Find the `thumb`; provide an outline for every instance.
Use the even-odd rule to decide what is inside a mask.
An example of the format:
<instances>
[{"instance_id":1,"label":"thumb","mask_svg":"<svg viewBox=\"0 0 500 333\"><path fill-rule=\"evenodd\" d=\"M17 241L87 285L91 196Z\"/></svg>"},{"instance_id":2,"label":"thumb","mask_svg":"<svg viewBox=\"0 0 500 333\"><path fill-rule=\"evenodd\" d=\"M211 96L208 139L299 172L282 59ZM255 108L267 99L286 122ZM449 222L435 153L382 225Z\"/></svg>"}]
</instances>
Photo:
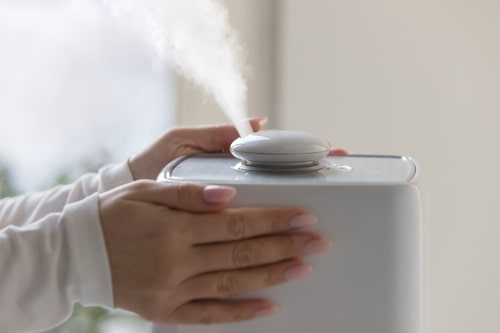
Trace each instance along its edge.
<instances>
[{"instance_id":1,"label":"thumb","mask_svg":"<svg viewBox=\"0 0 500 333\"><path fill-rule=\"evenodd\" d=\"M236 196L236 191L233 187L214 185L204 185L191 183L175 184L156 183L157 185L149 188L139 195L141 200L169 207L169 208L193 212L207 212L216 211L224 208Z\"/></svg>"},{"instance_id":2,"label":"thumb","mask_svg":"<svg viewBox=\"0 0 500 333\"><path fill-rule=\"evenodd\" d=\"M193 142L193 145L185 147L186 150L177 151L177 156L190 154L202 151L207 152L216 152L229 151L230 144L239 136L236 128L232 125L220 125L216 126L202 126L194 128L180 128L175 130L170 133L174 138L175 136L179 142ZM250 118L249 121L253 131L259 131L262 125L267 122L267 118L259 117ZM195 148L193 152L193 147Z\"/></svg>"}]
</instances>

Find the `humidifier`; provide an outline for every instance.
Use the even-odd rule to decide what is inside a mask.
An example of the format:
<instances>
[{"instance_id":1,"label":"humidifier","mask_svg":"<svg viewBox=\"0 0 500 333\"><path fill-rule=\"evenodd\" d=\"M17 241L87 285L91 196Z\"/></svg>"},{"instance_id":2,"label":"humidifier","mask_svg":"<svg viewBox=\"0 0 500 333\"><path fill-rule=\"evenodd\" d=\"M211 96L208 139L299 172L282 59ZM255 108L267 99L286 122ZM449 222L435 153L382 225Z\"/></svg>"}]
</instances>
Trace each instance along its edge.
<instances>
[{"instance_id":1,"label":"humidifier","mask_svg":"<svg viewBox=\"0 0 500 333\"><path fill-rule=\"evenodd\" d=\"M312 229L333 241L333 248L327 253L304 259L315 268L313 273L305 278L240 297L266 297L279 306L280 311L272 316L242 323L203 325L157 325L152 329L156 333L333 333L422 333L422 214L420 193L416 182L419 169L414 159L402 156L364 155L329 155L329 144L311 135L298 132L273 130L257 132L232 142L231 153L201 154L181 157L167 165L158 178L160 182L176 183L191 182L234 186L238 192L232 206L288 206L303 207L318 217L319 221Z\"/></svg>"}]
</instances>

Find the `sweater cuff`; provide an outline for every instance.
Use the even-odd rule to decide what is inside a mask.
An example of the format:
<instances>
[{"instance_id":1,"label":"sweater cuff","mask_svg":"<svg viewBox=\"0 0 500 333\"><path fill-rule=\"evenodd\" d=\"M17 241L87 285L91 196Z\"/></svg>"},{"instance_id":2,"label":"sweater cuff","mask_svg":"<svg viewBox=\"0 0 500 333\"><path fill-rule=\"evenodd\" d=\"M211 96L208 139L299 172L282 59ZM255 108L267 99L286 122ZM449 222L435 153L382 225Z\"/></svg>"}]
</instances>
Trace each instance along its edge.
<instances>
[{"instance_id":1,"label":"sweater cuff","mask_svg":"<svg viewBox=\"0 0 500 333\"><path fill-rule=\"evenodd\" d=\"M100 177L99 178L99 192L104 192L133 181L132 173L127 163L122 163L122 164L107 166L99 170Z\"/></svg>"},{"instance_id":2,"label":"sweater cuff","mask_svg":"<svg viewBox=\"0 0 500 333\"><path fill-rule=\"evenodd\" d=\"M94 194L81 201L67 206L64 213L65 219L65 226L69 247L69 264L72 265L75 273L74 277L76 290L79 300L84 305L94 305L114 308L111 273L108 258L105 242L100 222L98 207L99 207L98 194Z\"/></svg>"}]
</instances>

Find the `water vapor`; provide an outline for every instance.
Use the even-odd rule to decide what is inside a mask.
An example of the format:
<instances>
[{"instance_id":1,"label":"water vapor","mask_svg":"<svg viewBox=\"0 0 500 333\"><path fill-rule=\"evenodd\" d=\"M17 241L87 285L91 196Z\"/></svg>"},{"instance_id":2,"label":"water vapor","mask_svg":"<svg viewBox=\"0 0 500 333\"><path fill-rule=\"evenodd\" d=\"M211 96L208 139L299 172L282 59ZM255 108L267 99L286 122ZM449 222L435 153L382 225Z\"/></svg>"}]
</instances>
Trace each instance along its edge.
<instances>
[{"instance_id":1,"label":"water vapor","mask_svg":"<svg viewBox=\"0 0 500 333\"><path fill-rule=\"evenodd\" d=\"M109 12L99 3L87 1L63 1L49 5L45 1L27 0L10 4L0 1L0 110L0 167L9 167L16 188L24 192L37 190L52 185L57 177L64 172L76 177L87 164L122 162L148 145L169 127L175 125L175 111L172 73L155 69L150 65L154 53L149 44L132 29L128 29L110 18Z\"/></svg>"},{"instance_id":2,"label":"water vapor","mask_svg":"<svg viewBox=\"0 0 500 333\"><path fill-rule=\"evenodd\" d=\"M198 84L211 94L231 121L236 125L240 136L244 136L252 132L250 125L245 120L247 116L246 104L247 88L243 75L245 70L244 52L237 33L229 24L227 10L222 4L215 0L102 0L110 7L117 18L129 20L145 34L152 44L160 61L174 66L177 71Z\"/></svg>"}]
</instances>

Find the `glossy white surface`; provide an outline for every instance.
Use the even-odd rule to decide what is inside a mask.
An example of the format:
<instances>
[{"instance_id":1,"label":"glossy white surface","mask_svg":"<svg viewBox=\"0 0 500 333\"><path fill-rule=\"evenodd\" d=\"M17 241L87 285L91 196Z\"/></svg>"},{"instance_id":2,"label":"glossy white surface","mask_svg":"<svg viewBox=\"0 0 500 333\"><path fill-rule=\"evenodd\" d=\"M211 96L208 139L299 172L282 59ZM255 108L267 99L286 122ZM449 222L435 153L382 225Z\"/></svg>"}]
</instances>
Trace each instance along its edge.
<instances>
[{"instance_id":1,"label":"glossy white surface","mask_svg":"<svg viewBox=\"0 0 500 333\"><path fill-rule=\"evenodd\" d=\"M177 160L169 165L159 177L164 180L183 182L213 183L229 185L231 186L246 183L256 185L300 185L304 186L313 185L323 186L340 185L360 186L365 185L405 185L414 180L417 172L417 166L411 158L396 156L335 155L329 156L321 160L322 170L315 172L298 172L293 174L262 172L249 172L238 168L239 160L228 154L199 154Z\"/></svg>"},{"instance_id":2,"label":"glossy white surface","mask_svg":"<svg viewBox=\"0 0 500 333\"><path fill-rule=\"evenodd\" d=\"M236 139L231 145L230 150L233 155L242 160L259 163L295 163L316 161L326 156L329 152L330 146L327 142L313 135L306 133L294 131L276 130L266 130L264 131L256 132L244 137Z\"/></svg>"},{"instance_id":3,"label":"glossy white surface","mask_svg":"<svg viewBox=\"0 0 500 333\"><path fill-rule=\"evenodd\" d=\"M335 245L331 251L323 255L303 258L316 269L310 276L296 281L242 296L269 298L280 307L280 312L274 316L249 322L219 325L174 326L156 327L154 333L305 333L422 333L422 218L420 194L408 167L409 160L404 158L363 156L343 157L341 165L353 165L356 172L329 171L311 175L277 175L244 173L233 169L227 158L204 156L198 158L190 157L173 165L170 175L163 173L159 180L176 183L192 181L213 184L229 184L238 190L233 206L300 206L317 215L320 220L313 230L332 240Z\"/></svg>"}]
</instances>

